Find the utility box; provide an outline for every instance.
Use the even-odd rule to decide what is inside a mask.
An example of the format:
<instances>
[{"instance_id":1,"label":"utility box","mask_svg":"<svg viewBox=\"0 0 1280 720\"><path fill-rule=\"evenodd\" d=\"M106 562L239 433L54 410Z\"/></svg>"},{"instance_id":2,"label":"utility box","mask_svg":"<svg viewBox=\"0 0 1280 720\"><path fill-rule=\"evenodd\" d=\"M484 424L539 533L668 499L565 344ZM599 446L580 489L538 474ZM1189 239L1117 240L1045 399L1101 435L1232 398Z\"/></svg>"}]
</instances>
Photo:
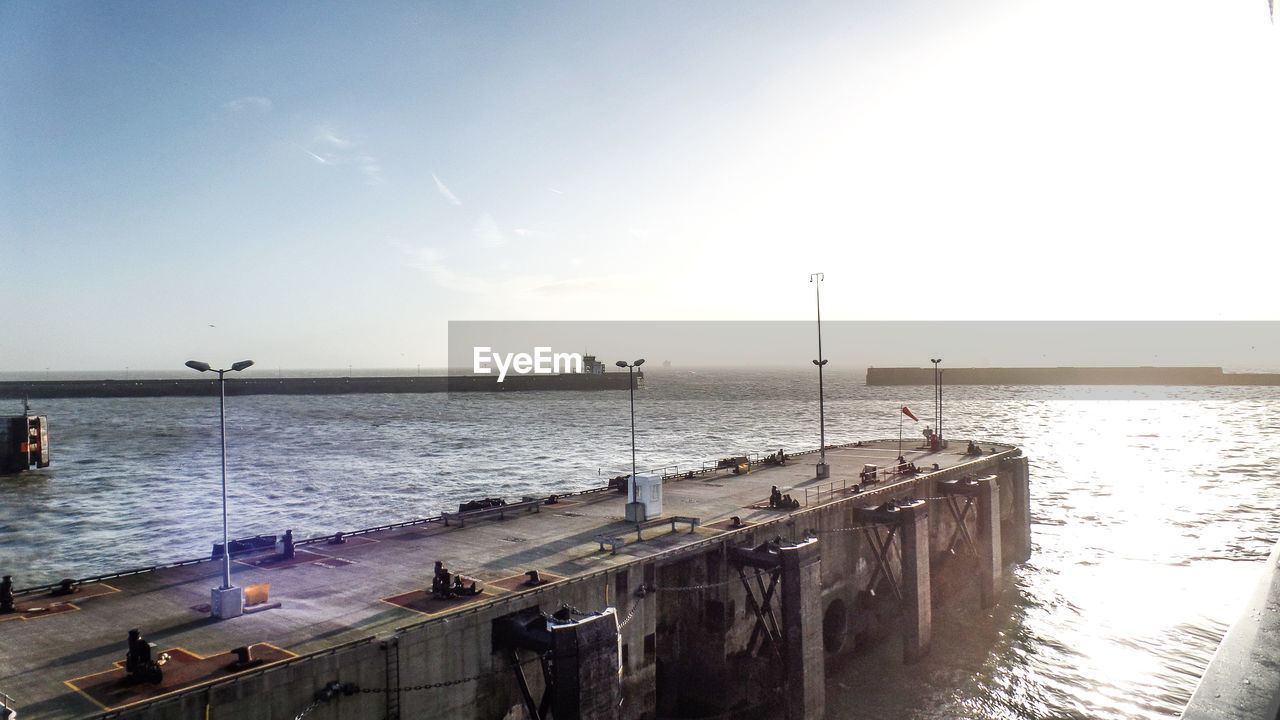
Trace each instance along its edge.
<instances>
[{"instance_id":1,"label":"utility box","mask_svg":"<svg viewBox=\"0 0 1280 720\"><path fill-rule=\"evenodd\" d=\"M627 521L636 522L658 518L662 515L662 491L663 483L660 475L644 476L637 475L628 487ZM643 506L643 512L635 505Z\"/></svg>"}]
</instances>

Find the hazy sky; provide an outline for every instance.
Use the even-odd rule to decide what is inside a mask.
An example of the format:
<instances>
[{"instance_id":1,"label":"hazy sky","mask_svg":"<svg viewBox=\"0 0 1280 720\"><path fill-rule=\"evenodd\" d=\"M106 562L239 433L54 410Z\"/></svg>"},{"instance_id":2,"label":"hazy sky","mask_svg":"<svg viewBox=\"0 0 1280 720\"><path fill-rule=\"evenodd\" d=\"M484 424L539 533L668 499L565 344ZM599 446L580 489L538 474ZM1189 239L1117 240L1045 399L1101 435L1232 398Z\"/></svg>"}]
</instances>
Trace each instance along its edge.
<instances>
[{"instance_id":1,"label":"hazy sky","mask_svg":"<svg viewBox=\"0 0 1280 720\"><path fill-rule=\"evenodd\" d=\"M1030 0L774 2L388 3L0 2L0 370L171 368L194 356L218 364L248 357L273 368L443 366L449 320L808 320L815 304L809 272L824 271L823 314L831 320L1072 319L1279 319L1275 299L1280 212L1280 37L1263 0Z\"/></svg>"}]
</instances>

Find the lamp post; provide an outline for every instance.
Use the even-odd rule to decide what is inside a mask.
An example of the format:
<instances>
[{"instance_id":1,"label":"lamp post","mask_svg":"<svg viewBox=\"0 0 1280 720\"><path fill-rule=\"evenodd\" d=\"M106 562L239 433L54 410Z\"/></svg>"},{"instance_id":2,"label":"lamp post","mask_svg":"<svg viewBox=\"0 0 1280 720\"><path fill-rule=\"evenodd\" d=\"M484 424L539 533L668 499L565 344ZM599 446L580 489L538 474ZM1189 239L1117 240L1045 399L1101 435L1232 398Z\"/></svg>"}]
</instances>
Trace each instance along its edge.
<instances>
[{"instance_id":1,"label":"lamp post","mask_svg":"<svg viewBox=\"0 0 1280 720\"><path fill-rule=\"evenodd\" d=\"M615 363L617 367L628 369L629 375L632 468L631 479L631 496L626 508L627 520L639 522L645 519L643 505L639 502L636 472L635 427L634 406L634 370L646 361L642 358L629 364L625 361L620 360Z\"/></svg>"},{"instance_id":2,"label":"lamp post","mask_svg":"<svg viewBox=\"0 0 1280 720\"><path fill-rule=\"evenodd\" d=\"M222 586L211 593L211 612L214 617L221 618L237 617L243 613L243 599L240 595L239 590L231 585L231 566L228 536L226 467L225 412L225 373L231 371L241 371L253 365L253 360L245 360L234 363L229 369L214 369L206 362L192 360L185 362L186 366L201 372L213 371L218 373L220 408L221 468L223 546L224 559Z\"/></svg>"},{"instance_id":3,"label":"lamp post","mask_svg":"<svg viewBox=\"0 0 1280 720\"><path fill-rule=\"evenodd\" d=\"M938 366L943 359L930 359L935 366L935 420L936 432L940 448L942 440L942 400L941 377L941 372Z\"/></svg>"},{"instance_id":4,"label":"lamp post","mask_svg":"<svg viewBox=\"0 0 1280 720\"><path fill-rule=\"evenodd\" d=\"M820 407L820 451L819 462L816 467L816 478L829 478L830 469L825 459L825 423L823 373L823 367L829 362L823 358L821 335L820 293L820 285L824 278L824 273L811 273L809 277L811 283L815 283L815 296L817 308L818 359L811 361L818 367L819 373Z\"/></svg>"}]
</instances>

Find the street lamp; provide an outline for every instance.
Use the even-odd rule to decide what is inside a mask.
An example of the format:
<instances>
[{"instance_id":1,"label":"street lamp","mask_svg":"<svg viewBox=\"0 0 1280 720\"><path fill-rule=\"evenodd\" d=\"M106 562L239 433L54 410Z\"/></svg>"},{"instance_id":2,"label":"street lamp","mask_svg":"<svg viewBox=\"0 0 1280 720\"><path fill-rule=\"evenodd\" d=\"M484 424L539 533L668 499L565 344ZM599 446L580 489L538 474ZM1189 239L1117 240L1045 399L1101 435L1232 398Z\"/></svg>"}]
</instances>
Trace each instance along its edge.
<instances>
[{"instance_id":1,"label":"street lamp","mask_svg":"<svg viewBox=\"0 0 1280 720\"><path fill-rule=\"evenodd\" d=\"M809 277L811 283L815 283L815 295L817 306L818 358L811 362L818 367L819 373L820 405L820 451L819 462L816 467L816 477L820 479L829 477L830 469L825 459L825 420L824 405L823 368L828 361L823 358L821 336L820 291L820 285L824 278L824 273L811 273Z\"/></svg>"},{"instance_id":2,"label":"street lamp","mask_svg":"<svg viewBox=\"0 0 1280 720\"><path fill-rule=\"evenodd\" d=\"M211 613L214 617L222 619L236 617L243 613L243 599L239 588L234 588L231 584L231 555L228 538L226 466L225 413L225 373L231 371L241 371L253 365L253 360L245 360L234 363L229 369L214 369L206 362L192 360L186 362L185 366L201 372L213 371L218 373L220 406L221 466L222 517L224 562L222 586L211 591Z\"/></svg>"},{"instance_id":3,"label":"street lamp","mask_svg":"<svg viewBox=\"0 0 1280 720\"><path fill-rule=\"evenodd\" d=\"M639 501L636 474L635 423L634 410L634 370L646 361L642 358L629 364L625 361L616 361L616 367L627 368L629 373L631 428L632 471L631 476L631 496L626 507L627 520L638 522L645 520L645 510Z\"/></svg>"},{"instance_id":4,"label":"street lamp","mask_svg":"<svg viewBox=\"0 0 1280 720\"><path fill-rule=\"evenodd\" d=\"M942 437L942 399L941 372L938 366L943 359L930 359L935 366L935 416L936 434L938 438L939 447L941 447Z\"/></svg>"}]
</instances>

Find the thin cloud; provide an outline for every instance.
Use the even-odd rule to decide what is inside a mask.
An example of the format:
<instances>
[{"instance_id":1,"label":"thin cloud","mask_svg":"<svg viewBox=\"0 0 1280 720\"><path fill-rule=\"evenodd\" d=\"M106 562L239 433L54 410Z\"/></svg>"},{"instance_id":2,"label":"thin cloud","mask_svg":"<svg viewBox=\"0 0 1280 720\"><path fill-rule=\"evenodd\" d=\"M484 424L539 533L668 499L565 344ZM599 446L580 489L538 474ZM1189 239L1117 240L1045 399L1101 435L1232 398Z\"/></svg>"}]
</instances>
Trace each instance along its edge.
<instances>
[{"instance_id":1,"label":"thin cloud","mask_svg":"<svg viewBox=\"0 0 1280 720\"><path fill-rule=\"evenodd\" d=\"M506 244L506 238L499 225L491 215L483 213L477 221L473 229L473 237L483 245L492 248L500 247Z\"/></svg>"},{"instance_id":2,"label":"thin cloud","mask_svg":"<svg viewBox=\"0 0 1280 720\"><path fill-rule=\"evenodd\" d=\"M450 189L433 173L432 177L441 196L451 205L459 207L462 203Z\"/></svg>"},{"instance_id":3,"label":"thin cloud","mask_svg":"<svg viewBox=\"0 0 1280 720\"><path fill-rule=\"evenodd\" d=\"M341 134L328 125L321 125L315 131L310 144L310 148L299 146L305 153L322 165L331 166L345 166L354 167L365 179L367 185L378 185L384 182L383 169L377 157L360 151L364 140Z\"/></svg>"},{"instance_id":4,"label":"thin cloud","mask_svg":"<svg viewBox=\"0 0 1280 720\"><path fill-rule=\"evenodd\" d=\"M457 284L457 276L445 263L444 256L439 250L429 247L414 248L401 244L401 248L408 256L408 265L423 271L434 281L439 285L446 288L454 288Z\"/></svg>"},{"instance_id":5,"label":"thin cloud","mask_svg":"<svg viewBox=\"0 0 1280 720\"><path fill-rule=\"evenodd\" d=\"M555 194L559 195L563 195L566 194L562 191L554 188L547 188L548 191Z\"/></svg>"},{"instance_id":6,"label":"thin cloud","mask_svg":"<svg viewBox=\"0 0 1280 720\"><path fill-rule=\"evenodd\" d=\"M362 155L356 158L356 163L369 184L381 184L383 181L382 169L376 158L366 155Z\"/></svg>"},{"instance_id":7,"label":"thin cloud","mask_svg":"<svg viewBox=\"0 0 1280 720\"><path fill-rule=\"evenodd\" d=\"M268 98L256 96L245 96L227 102L223 104L223 108L229 112L234 113L239 113L251 111L260 112L270 112L272 109L272 103Z\"/></svg>"},{"instance_id":8,"label":"thin cloud","mask_svg":"<svg viewBox=\"0 0 1280 720\"><path fill-rule=\"evenodd\" d=\"M339 150L345 150L351 148L356 144L354 140L340 136L331 128L327 126L323 126L317 129L316 141L320 143L325 144Z\"/></svg>"}]
</instances>

